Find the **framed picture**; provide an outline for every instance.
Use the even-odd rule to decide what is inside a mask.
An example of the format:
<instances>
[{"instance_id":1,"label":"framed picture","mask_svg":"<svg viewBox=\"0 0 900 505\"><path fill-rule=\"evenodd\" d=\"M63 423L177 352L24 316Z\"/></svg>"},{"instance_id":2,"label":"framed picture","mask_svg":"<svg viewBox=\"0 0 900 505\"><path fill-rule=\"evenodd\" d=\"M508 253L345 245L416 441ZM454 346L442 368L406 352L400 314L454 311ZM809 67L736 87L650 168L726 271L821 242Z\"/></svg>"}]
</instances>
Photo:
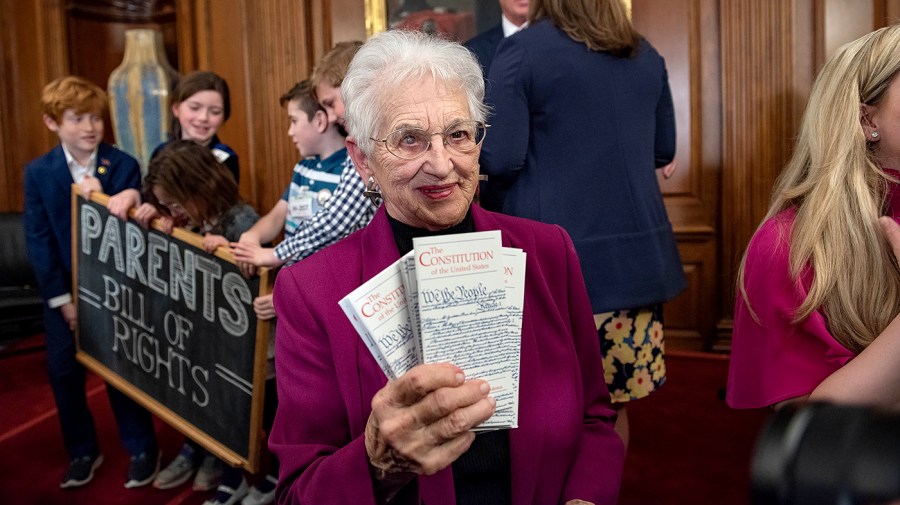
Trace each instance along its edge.
<instances>
[{"instance_id":1,"label":"framed picture","mask_svg":"<svg viewBox=\"0 0 900 505\"><path fill-rule=\"evenodd\" d=\"M414 29L432 33L439 33L453 40L464 42L476 35L495 26L500 22L501 12L498 0L365 0L367 37L390 28ZM630 17L631 7L631 0L622 0L625 5Z\"/></svg>"},{"instance_id":2,"label":"framed picture","mask_svg":"<svg viewBox=\"0 0 900 505\"><path fill-rule=\"evenodd\" d=\"M415 29L430 33L438 33L453 40L463 42L499 23L501 14L498 0L366 0L366 27L368 36L389 29Z\"/></svg>"}]
</instances>

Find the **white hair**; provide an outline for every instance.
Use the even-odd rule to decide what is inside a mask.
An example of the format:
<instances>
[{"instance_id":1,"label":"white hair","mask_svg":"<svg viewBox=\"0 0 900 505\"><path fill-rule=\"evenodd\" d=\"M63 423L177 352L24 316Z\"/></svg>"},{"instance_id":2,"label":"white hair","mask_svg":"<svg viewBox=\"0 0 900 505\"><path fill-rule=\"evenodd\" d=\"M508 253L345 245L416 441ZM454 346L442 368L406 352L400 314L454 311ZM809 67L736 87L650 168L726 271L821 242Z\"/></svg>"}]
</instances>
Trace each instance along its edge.
<instances>
[{"instance_id":1,"label":"white hair","mask_svg":"<svg viewBox=\"0 0 900 505\"><path fill-rule=\"evenodd\" d=\"M383 123L382 113L391 94L405 85L429 75L446 85L458 86L465 93L471 120L486 122L488 108L484 103L484 82L481 67L469 50L457 43L415 31L391 30L374 35L358 51L351 62L341 86L341 93L345 108L345 122L349 135L355 138L357 144L367 156L372 156L374 144L370 139L376 136L376 129Z\"/></svg>"}]
</instances>

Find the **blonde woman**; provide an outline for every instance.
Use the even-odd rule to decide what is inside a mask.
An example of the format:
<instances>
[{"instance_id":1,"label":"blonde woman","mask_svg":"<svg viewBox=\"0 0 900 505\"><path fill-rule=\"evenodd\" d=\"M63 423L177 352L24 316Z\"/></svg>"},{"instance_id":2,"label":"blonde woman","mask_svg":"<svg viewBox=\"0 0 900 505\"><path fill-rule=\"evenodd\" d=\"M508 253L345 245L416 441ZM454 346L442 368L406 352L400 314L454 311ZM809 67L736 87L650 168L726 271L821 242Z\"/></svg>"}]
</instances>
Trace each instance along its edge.
<instances>
[{"instance_id":1,"label":"blonde woman","mask_svg":"<svg viewBox=\"0 0 900 505\"><path fill-rule=\"evenodd\" d=\"M900 68L900 26L878 30L842 47L822 70L813 87L794 154L777 183L770 209L748 246L740 270L727 401L734 408L778 407L787 402L809 400L885 405L900 404L900 323L896 317L900 308L900 272L891 245L898 251L900 204L900 82L895 76Z\"/></svg>"}]
</instances>

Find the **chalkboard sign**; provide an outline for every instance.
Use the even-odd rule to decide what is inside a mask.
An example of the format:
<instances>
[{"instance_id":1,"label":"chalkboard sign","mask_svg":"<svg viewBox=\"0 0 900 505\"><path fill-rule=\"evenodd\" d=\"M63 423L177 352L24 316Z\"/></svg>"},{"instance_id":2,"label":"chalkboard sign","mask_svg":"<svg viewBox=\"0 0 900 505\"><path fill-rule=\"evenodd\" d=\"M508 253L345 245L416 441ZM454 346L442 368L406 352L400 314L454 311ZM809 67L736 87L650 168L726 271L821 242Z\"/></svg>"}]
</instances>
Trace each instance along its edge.
<instances>
[{"instance_id":1,"label":"chalkboard sign","mask_svg":"<svg viewBox=\"0 0 900 505\"><path fill-rule=\"evenodd\" d=\"M147 230L133 220L123 221L110 214L106 208L107 196L92 194L90 202L78 195L73 189L73 258L78 316L77 358L91 370L227 462L257 472L263 435L261 425L269 332L268 323L256 319L252 304L254 298L272 291L266 269L252 279L244 279L226 247L211 255L202 250L202 237L179 228L169 235L156 228Z\"/></svg>"}]
</instances>

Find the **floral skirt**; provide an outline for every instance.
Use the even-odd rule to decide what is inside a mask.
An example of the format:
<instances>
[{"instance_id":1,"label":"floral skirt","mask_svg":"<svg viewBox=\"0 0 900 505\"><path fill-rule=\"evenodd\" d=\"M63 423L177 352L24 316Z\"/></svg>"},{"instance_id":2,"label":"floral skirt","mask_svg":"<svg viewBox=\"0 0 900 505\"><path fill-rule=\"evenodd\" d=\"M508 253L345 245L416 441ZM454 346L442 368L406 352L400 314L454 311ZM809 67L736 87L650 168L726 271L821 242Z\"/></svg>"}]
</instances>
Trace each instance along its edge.
<instances>
[{"instance_id":1,"label":"floral skirt","mask_svg":"<svg viewBox=\"0 0 900 505\"><path fill-rule=\"evenodd\" d=\"M612 402L626 402L647 396L664 384L666 372L664 357L662 303L653 306L595 314L594 319L600 341L603 360L604 376Z\"/></svg>"}]
</instances>

